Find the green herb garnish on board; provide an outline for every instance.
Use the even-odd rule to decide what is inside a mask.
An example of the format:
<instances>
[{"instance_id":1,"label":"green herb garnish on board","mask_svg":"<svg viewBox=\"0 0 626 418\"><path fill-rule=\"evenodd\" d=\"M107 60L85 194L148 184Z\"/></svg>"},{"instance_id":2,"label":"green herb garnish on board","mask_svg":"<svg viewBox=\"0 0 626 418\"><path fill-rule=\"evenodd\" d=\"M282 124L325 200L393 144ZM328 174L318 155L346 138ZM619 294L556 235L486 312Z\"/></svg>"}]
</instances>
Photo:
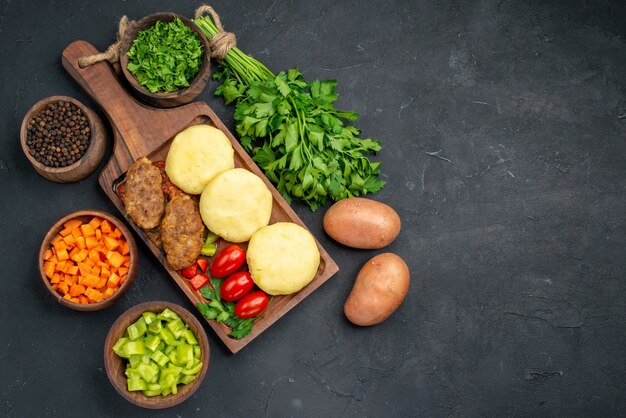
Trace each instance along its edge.
<instances>
[{"instance_id":1,"label":"green herb garnish on board","mask_svg":"<svg viewBox=\"0 0 626 418\"><path fill-rule=\"evenodd\" d=\"M212 287L207 286L203 286L200 290L201 295L207 300L207 303L197 303L198 310L208 319L223 323L231 328L230 336L237 339L241 339L250 333L253 327L254 318L243 319L236 316L234 312L235 303L223 301L220 296L220 289L222 282L220 279L211 279L211 283Z\"/></svg>"},{"instance_id":2,"label":"green herb garnish on board","mask_svg":"<svg viewBox=\"0 0 626 418\"><path fill-rule=\"evenodd\" d=\"M379 141L359 138L360 131L350 123L358 117L358 113L336 110L334 104L338 97L335 92L336 80L306 82L298 70L292 69L275 75L264 65L233 46L225 56L213 78L223 82L214 93L224 98L226 104L236 103L234 118L241 143L287 201L298 200L305 202L314 210L325 204L327 200L337 201L344 198L378 192L386 182L378 178L380 162L370 162L367 154L378 152L381 148ZM210 17L202 17L194 21L210 40L220 31Z\"/></svg>"},{"instance_id":3,"label":"green herb garnish on board","mask_svg":"<svg viewBox=\"0 0 626 418\"><path fill-rule=\"evenodd\" d=\"M198 34L194 32L178 18L168 23L159 21L153 26L138 32L137 36L128 53L129 61L127 68L129 72L135 76L138 82L152 93L163 92L172 92L189 86L189 82L198 74L202 63L203 46Z\"/></svg>"}]
</instances>

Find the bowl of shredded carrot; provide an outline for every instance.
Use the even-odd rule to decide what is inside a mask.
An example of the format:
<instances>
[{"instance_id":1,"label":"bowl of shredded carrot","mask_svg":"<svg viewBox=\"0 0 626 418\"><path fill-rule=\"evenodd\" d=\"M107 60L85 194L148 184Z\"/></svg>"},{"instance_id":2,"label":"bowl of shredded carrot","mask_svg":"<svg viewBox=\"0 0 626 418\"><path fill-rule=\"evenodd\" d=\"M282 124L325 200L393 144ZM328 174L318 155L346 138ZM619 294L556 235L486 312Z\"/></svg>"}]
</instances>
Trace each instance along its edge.
<instances>
[{"instance_id":1,"label":"bowl of shredded carrot","mask_svg":"<svg viewBox=\"0 0 626 418\"><path fill-rule=\"evenodd\" d=\"M108 213L96 210L81 210L66 215L54 224L43 239L39 253L39 269L42 282L58 302L67 307L81 311L93 311L103 309L111 305L129 289L137 273L138 258L136 244L131 233L121 221Z\"/></svg>"}]
</instances>

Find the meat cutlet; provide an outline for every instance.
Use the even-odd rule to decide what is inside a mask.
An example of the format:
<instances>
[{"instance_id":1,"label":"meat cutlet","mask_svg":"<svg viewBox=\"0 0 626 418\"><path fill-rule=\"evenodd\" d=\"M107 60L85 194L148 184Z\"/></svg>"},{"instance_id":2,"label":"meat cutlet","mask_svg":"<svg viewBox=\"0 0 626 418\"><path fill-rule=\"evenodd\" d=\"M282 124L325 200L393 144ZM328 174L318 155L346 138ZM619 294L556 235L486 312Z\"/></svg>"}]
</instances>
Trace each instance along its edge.
<instances>
[{"instance_id":1,"label":"meat cutlet","mask_svg":"<svg viewBox=\"0 0 626 418\"><path fill-rule=\"evenodd\" d=\"M147 158L143 157L133 163L126 172L126 181L124 187L124 192L121 197L128 215L141 229L150 229L158 226L162 218L165 206L165 201L161 186L162 179L159 169L152 164Z\"/></svg>"},{"instance_id":2,"label":"meat cutlet","mask_svg":"<svg viewBox=\"0 0 626 418\"><path fill-rule=\"evenodd\" d=\"M164 250L168 261L173 268L177 270L188 266L195 262L201 251L203 243L202 237L204 230L204 226L200 215L197 201L186 194L182 193L176 193L167 204L164 217L161 223L161 236Z\"/></svg>"}]
</instances>

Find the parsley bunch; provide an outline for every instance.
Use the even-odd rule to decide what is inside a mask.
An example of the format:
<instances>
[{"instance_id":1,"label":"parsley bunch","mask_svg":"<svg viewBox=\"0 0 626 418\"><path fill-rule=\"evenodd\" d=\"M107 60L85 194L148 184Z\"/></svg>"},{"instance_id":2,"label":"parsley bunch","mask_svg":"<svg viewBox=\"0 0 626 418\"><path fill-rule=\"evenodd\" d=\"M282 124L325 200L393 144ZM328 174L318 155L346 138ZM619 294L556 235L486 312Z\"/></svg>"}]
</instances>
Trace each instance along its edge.
<instances>
[{"instance_id":1,"label":"parsley bunch","mask_svg":"<svg viewBox=\"0 0 626 418\"><path fill-rule=\"evenodd\" d=\"M367 155L381 150L379 141L359 138L360 130L346 122L353 122L358 117L357 113L336 110L333 105L339 96L335 93L336 80L307 82L298 70L292 69L275 75L260 62L233 47L227 54L213 78L224 82L216 89L215 94L224 98L226 104L236 103L234 118L241 143L289 203L293 199L305 202L314 211L328 200L337 201L344 198L378 192L386 182L378 178L380 162L370 162ZM209 17L202 17L194 21L209 39L218 34L218 29Z\"/></svg>"},{"instance_id":2,"label":"parsley bunch","mask_svg":"<svg viewBox=\"0 0 626 418\"><path fill-rule=\"evenodd\" d=\"M220 289L222 282L221 280L212 278L210 281L212 287L204 286L200 289L201 295L208 301L205 303L197 303L198 310L208 319L223 323L231 328L230 336L239 340L249 334L253 327L254 318L241 319L234 314L235 303L223 301L220 296Z\"/></svg>"},{"instance_id":3,"label":"parsley bunch","mask_svg":"<svg viewBox=\"0 0 626 418\"><path fill-rule=\"evenodd\" d=\"M129 61L127 68L129 72L135 76L138 82L152 93L163 92L172 92L189 86L189 82L198 74L202 63L203 48L199 36L183 23L180 19L176 19L168 23L157 21L155 25L143 30L139 31L128 53Z\"/></svg>"}]
</instances>

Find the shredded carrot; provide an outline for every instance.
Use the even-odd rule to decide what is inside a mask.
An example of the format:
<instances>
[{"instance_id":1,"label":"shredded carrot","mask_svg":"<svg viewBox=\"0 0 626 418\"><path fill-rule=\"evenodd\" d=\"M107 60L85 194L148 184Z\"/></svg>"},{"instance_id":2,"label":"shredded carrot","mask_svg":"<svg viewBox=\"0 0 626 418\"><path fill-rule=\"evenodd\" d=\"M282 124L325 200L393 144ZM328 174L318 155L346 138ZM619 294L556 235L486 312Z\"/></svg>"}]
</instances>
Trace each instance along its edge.
<instances>
[{"instance_id":1,"label":"shredded carrot","mask_svg":"<svg viewBox=\"0 0 626 418\"><path fill-rule=\"evenodd\" d=\"M51 240L50 247L43 254L44 263L43 268L44 275L49 279L53 289L62 295L64 299L81 304L97 303L114 295L125 280L129 271L130 259L129 245L122 232L108 221L98 217L94 217L87 222L76 219L65 222L60 233Z\"/></svg>"}]
</instances>

